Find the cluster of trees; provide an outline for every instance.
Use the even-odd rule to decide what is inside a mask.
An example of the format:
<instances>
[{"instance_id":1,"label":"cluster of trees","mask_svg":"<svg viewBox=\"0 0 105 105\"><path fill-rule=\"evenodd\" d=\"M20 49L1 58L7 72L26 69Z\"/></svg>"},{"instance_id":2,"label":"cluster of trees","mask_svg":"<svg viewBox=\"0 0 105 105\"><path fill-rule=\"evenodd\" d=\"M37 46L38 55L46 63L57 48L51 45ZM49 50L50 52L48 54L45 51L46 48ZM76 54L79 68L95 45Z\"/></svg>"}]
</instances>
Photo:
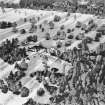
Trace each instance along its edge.
<instances>
[{"instance_id":1,"label":"cluster of trees","mask_svg":"<svg viewBox=\"0 0 105 105\"><path fill-rule=\"evenodd\" d=\"M0 29L2 29L9 28L13 26L13 23L4 21L0 22Z\"/></svg>"},{"instance_id":2,"label":"cluster of trees","mask_svg":"<svg viewBox=\"0 0 105 105\"><path fill-rule=\"evenodd\" d=\"M63 28L61 26L61 29L57 31L57 33L53 36L53 40L59 40L57 39L61 40L65 40L67 35Z\"/></svg>"},{"instance_id":3,"label":"cluster of trees","mask_svg":"<svg viewBox=\"0 0 105 105\"><path fill-rule=\"evenodd\" d=\"M3 91L1 92L6 94L9 90L10 91L14 93L12 94L19 95L22 97L27 97L29 94L29 89L25 87L23 87L21 81L19 80L25 76L25 73L24 72L19 70L20 71L16 71L14 74L12 71L10 72L8 77L6 78L4 79L6 80L2 80L1 78L0 83L0 89Z\"/></svg>"},{"instance_id":4,"label":"cluster of trees","mask_svg":"<svg viewBox=\"0 0 105 105\"><path fill-rule=\"evenodd\" d=\"M37 42L38 38L37 39L37 35L32 35L34 36L28 36L27 39L28 42Z\"/></svg>"},{"instance_id":5,"label":"cluster of trees","mask_svg":"<svg viewBox=\"0 0 105 105\"><path fill-rule=\"evenodd\" d=\"M26 7L32 8L45 9L53 9L66 11L71 7L74 11L77 9L75 9L77 5L77 2L73 3L75 1L72 2L68 0L20 0L20 3L19 4L21 8L25 8L23 7L27 8Z\"/></svg>"},{"instance_id":6,"label":"cluster of trees","mask_svg":"<svg viewBox=\"0 0 105 105\"><path fill-rule=\"evenodd\" d=\"M66 104L67 102L72 103L72 100L74 100L80 105L84 105L89 103L93 103L95 101L99 102L97 95L100 95L97 93L101 92L104 97L104 90L97 90L98 88L96 87L100 87L100 84L104 86L105 84L105 70L104 72L105 66L105 50L104 46L105 44L100 45L99 52L93 51L95 52L91 52L88 47L87 44L87 39L83 40L82 39L81 47L79 48L75 48L72 50L67 51L63 52L63 53L58 50L57 51L55 50L51 52L54 54L58 57L62 59L61 57L62 53L64 56L63 60L66 60L67 57L71 63L73 67L73 68L68 69L68 71L65 71L65 67L63 68L64 72L63 73L59 73L59 70L48 70L48 65L46 65L44 70L42 71L36 71L38 72L33 75L38 77L36 78L41 78L43 75L43 78L41 81L43 80L44 86L48 92L52 95L54 96L50 97L50 101L53 103L59 104L63 102ZM44 92L43 89L38 90L38 96L43 96ZM44 77L48 77L50 82L50 84L49 86L49 83ZM34 105L33 104L34 102L32 99L29 104ZM83 74L85 76L83 80L82 78ZM45 75L45 74L49 72L49 74ZM103 100L104 103L105 99L105 97ZM25 104L23 105L29 105L27 104L29 103ZM93 61L93 57L95 58ZM51 85L52 84L54 84L54 86ZM74 91L74 92L72 91L73 89ZM55 71L57 72L52 72ZM58 86L57 88L55 87ZM32 101L32 104L31 103Z\"/></svg>"},{"instance_id":7,"label":"cluster of trees","mask_svg":"<svg viewBox=\"0 0 105 105\"><path fill-rule=\"evenodd\" d=\"M3 1L0 2L0 6L1 6L5 8L19 8L19 4L17 3L18 4L14 3L12 3L6 2L8 3L3 3Z\"/></svg>"},{"instance_id":8,"label":"cluster of trees","mask_svg":"<svg viewBox=\"0 0 105 105\"><path fill-rule=\"evenodd\" d=\"M93 101L97 101L99 103L97 98L98 92L97 87L99 86L100 88L100 84L105 85L105 70L104 72L105 66L105 58L104 60L105 54L105 50L104 48L105 44L101 45L100 44L99 53L95 52L97 51L92 52L88 49L85 41L83 41L80 49L74 48L72 52L72 53L69 52L68 54L72 54L67 57L67 58L71 58L71 62L75 59L72 64L73 64L73 69L70 69L66 75L60 80L60 84L56 83L59 88L59 92L60 93L56 94L58 92L55 92L54 96L50 98L52 102L56 103L60 103L61 102L65 100L65 104L67 101L64 99L66 99L70 98L71 100L67 100L72 103L72 99L74 99L74 95L76 98L76 103L80 104L78 105L83 105L88 102L89 103L93 103ZM81 76L85 74L87 73L84 80L81 79L78 77L83 77ZM74 80L72 81L72 85L73 86L69 85L70 82L68 82L72 80L70 79ZM72 97L72 93L71 90L74 89L75 91ZM55 51L56 55L58 53L60 56L60 50L59 52ZM53 80L56 80L55 76L54 75ZM95 59L93 61L93 57L94 55ZM83 96L81 95L86 95L86 98ZM100 90L100 92L104 91L105 90ZM105 100L105 99L103 99L103 103ZM84 52L84 51L88 51L89 52ZM103 95L104 97L104 93L102 93ZM87 101L86 103L85 98ZM83 64L83 66L80 65ZM91 69L91 71L88 70ZM86 45L85 47L83 46ZM57 57L59 57L58 55ZM84 81L84 83L82 82ZM82 85L84 84L84 86ZM72 87L72 89L70 88ZM87 95L88 93L88 97ZM66 52L65 53L66 55Z\"/></svg>"},{"instance_id":9,"label":"cluster of trees","mask_svg":"<svg viewBox=\"0 0 105 105\"><path fill-rule=\"evenodd\" d=\"M24 8L22 7L27 7L34 8L32 7L37 6L38 7L39 5L39 7L43 6L45 8L49 7L47 6L52 6L52 3L55 1L53 0L20 0L20 4L19 2L20 7Z\"/></svg>"},{"instance_id":10,"label":"cluster of trees","mask_svg":"<svg viewBox=\"0 0 105 105\"><path fill-rule=\"evenodd\" d=\"M0 88L2 92L3 93L7 93L8 92L8 88L6 84L5 84L3 80L0 80Z\"/></svg>"},{"instance_id":11,"label":"cluster of trees","mask_svg":"<svg viewBox=\"0 0 105 105\"><path fill-rule=\"evenodd\" d=\"M8 8L21 8L19 7L24 8L28 8L26 7L30 8L35 9L33 8L38 9L52 9L57 10L68 11L75 12L77 11L82 13L86 13L98 15L103 15L105 13L104 8L104 4L105 4L102 0L102 2L98 1L100 2L96 3L96 7L95 8L90 5L92 4L91 1L93 1L94 0L89 1L90 3L88 6L88 4L84 6L82 6L78 4L78 0L19 0L21 1L17 4L11 3L6 3L0 2L0 5L5 7Z\"/></svg>"},{"instance_id":12,"label":"cluster of trees","mask_svg":"<svg viewBox=\"0 0 105 105\"><path fill-rule=\"evenodd\" d=\"M16 62L17 61L21 60L23 58L27 57L26 50L25 48L19 48L19 41L16 37L15 40L13 37L12 41L11 41L7 39L6 41L2 42L1 46L0 47L0 58L4 60L4 62L9 62L7 63L12 64Z\"/></svg>"},{"instance_id":13,"label":"cluster of trees","mask_svg":"<svg viewBox=\"0 0 105 105\"><path fill-rule=\"evenodd\" d=\"M38 102L37 102L32 98L30 98L27 100L28 101L21 105L51 105L49 104L42 104Z\"/></svg>"}]
</instances>

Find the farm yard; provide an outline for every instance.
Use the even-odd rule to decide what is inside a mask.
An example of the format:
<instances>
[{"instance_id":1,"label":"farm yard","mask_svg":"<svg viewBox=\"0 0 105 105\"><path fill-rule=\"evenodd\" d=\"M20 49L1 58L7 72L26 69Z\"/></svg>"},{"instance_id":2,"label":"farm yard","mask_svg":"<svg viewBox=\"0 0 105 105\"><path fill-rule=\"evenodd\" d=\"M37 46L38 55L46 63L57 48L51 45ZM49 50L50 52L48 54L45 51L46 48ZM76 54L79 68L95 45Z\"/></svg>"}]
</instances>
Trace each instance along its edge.
<instances>
[{"instance_id":1,"label":"farm yard","mask_svg":"<svg viewBox=\"0 0 105 105\"><path fill-rule=\"evenodd\" d=\"M105 18L93 14L79 13L81 12L71 13L67 12L50 10L51 11L45 10L36 10L25 8L17 9L9 8L5 8L4 14L1 7L0 14L0 105L61 105L105 105L105 44Z\"/></svg>"}]
</instances>

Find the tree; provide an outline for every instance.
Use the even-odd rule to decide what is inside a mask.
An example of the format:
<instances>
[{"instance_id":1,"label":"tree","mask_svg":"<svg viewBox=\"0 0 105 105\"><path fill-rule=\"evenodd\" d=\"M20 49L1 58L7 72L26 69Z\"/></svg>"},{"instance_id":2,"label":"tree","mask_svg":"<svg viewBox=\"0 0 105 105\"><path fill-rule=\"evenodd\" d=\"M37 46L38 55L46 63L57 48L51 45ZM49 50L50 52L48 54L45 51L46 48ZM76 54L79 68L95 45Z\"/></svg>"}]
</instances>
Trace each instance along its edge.
<instances>
[{"instance_id":1,"label":"tree","mask_svg":"<svg viewBox=\"0 0 105 105\"><path fill-rule=\"evenodd\" d=\"M37 35L34 35L33 38L33 42L37 42L38 39Z\"/></svg>"},{"instance_id":2,"label":"tree","mask_svg":"<svg viewBox=\"0 0 105 105\"><path fill-rule=\"evenodd\" d=\"M34 41L32 42L37 42L37 35L32 35L34 36L28 36L27 39L28 42Z\"/></svg>"},{"instance_id":3,"label":"tree","mask_svg":"<svg viewBox=\"0 0 105 105\"><path fill-rule=\"evenodd\" d=\"M71 33L69 36L68 34L68 39L73 39L73 35Z\"/></svg>"},{"instance_id":4,"label":"tree","mask_svg":"<svg viewBox=\"0 0 105 105\"><path fill-rule=\"evenodd\" d=\"M42 32L44 32L44 30L46 29L42 28Z\"/></svg>"},{"instance_id":5,"label":"tree","mask_svg":"<svg viewBox=\"0 0 105 105\"><path fill-rule=\"evenodd\" d=\"M8 92L8 88L7 85L4 85L2 89L3 94L4 93L7 93Z\"/></svg>"},{"instance_id":6,"label":"tree","mask_svg":"<svg viewBox=\"0 0 105 105\"><path fill-rule=\"evenodd\" d=\"M1 89L4 85L4 80L0 79L0 87Z\"/></svg>"},{"instance_id":7,"label":"tree","mask_svg":"<svg viewBox=\"0 0 105 105\"><path fill-rule=\"evenodd\" d=\"M31 18L33 19L30 19L31 26L29 32L32 33L36 31L37 27L35 24L38 22L36 21L35 17Z\"/></svg>"},{"instance_id":8,"label":"tree","mask_svg":"<svg viewBox=\"0 0 105 105\"><path fill-rule=\"evenodd\" d=\"M3 29L7 28L7 22L3 21L0 23L0 28Z\"/></svg>"},{"instance_id":9,"label":"tree","mask_svg":"<svg viewBox=\"0 0 105 105\"><path fill-rule=\"evenodd\" d=\"M51 20L49 23L49 25L50 29L54 29L54 24Z\"/></svg>"},{"instance_id":10,"label":"tree","mask_svg":"<svg viewBox=\"0 0 105 105\"><path fill-rule=\"evenodd\" d=\"M45 92L43 88L39 88L39 90L37 90L37 94L38 96L42 96L46 93Z\"/></svg>"},{"instance_id":11,"label":"tree","mask_svg":"<svg viewBox=\"0 0 105 105\"><path fill-rule=\"evenodd\" d=\"M28 42L31 42L33 38L32 36L28 36L27 39Z\"/></svg>"},{"instance_id":12,"label":"tree","mask_svg":"<svg viewBox=\"0 0 105 105\"><path fill-rule=\"evenodd\" d=\"M58 36L56 35L54 35L53 38L53 40L58 40Z\"/></svg>"},{"instance_id":13,"label":"tree","mask_svg":"<svg viewBox=\"0 0 105 105\"><path fill-rule=\"evenodd\" d=\"M18 31L16 27L17 27L17 23L15 21L12 25L13 29L12 28L12 32L16 33Z\"/></svg>"},{"instance_id":14,"label":"tree","mask_svg":"<svg viewBox=\"0 0 105 105\"><path fill-rule=\"evenodd\" d=\"M36 101L35 101L31 98L29 98L26 103L22 104L25 105L37 105Z\"/></svg>"},{"instance_id":15,"label":"tree","mask_svg":"<svg viewBox=\"0 0 105 105\"><path fill-rule=\"evenodd\" d=\"M55 22L59 22L61 19L61 17L56 15L55 14L54 21Z\"/></svg>"},{"instance_id":16,"label":"tree","mask_svg":"<svg viewBox=\"0 0 105 105\"><path fill-rule=\"evenodd\" d=\"M45 38L46 40L50 40L51 38L49 33L46 33Z\"/></svg>"},{"instance_id":17,"label":"tree","mask_svg":"<svg viewBox=\"0 0 105 105\"><path fill-rule=\"evenodd\" d=\"M60 36L61 35L61 31L57 31L57 36Z\"/></svg>"},{"instance_id":18,"label":"tree","mask_svg":"<svg viewBox=\"0 0 105 105\"><path fill-rule=\"evenodd\" d=\"M13 79L14 75L12 71L11 71L8 77L9 79Z\"/></svg>"},{"instance_id":19,"label":"tree","mask_svg":"<svg viewBox=\"0 0 105 105\"><path fill-rule=\"evenodd\" d=\"M57 48L61 48L62 47L62 43L63 42L59 41L56 43L57 47Z\"/></svg>"},{"instance_id":20,"label":"tree","mask_svg":"<svg viewBox=\"0 0 105 105\"><path fill-rule=\"evenodd\" d=\"M78 6L78 0L72 0L73 4L75 7L76 10Z\"/></svg>"},{"instance_id":21,"label":"tree","mask_svg":"<svg viewBox=\"0 0 105 105\"><path fill-rule=\"evenodd\" d=\"M4 8L4 2L1 2L1 8L3 13L5 13L6 12Z\"/></svg>"},{"instance_id":22,"label":"tree","mask_svg":"<svg viewBox=\"0 0 105 105\"><path fill-rule=\"evenodd\" d=\"M71 31L71 29L67 29L67 33L70 33Z\"/></svg>"},{"instance_id":23,"label":"tree","mask_svg":"<svg viewBox=\"0 0 105 105\"><path fill-rule=\"evenodd\" d=\"M26 30L25 29L21 29L20 32L21 34L25 34L26 32Z\"/></svg>"},{"instance_id":24,"label":"tree","mask_svg":"<svg viewBox=\"0 0 105 105\"><path fill-rule=\"evenodd\" d=\"M27 7L28 3L28 1L31 1L29 0L20 0L19 4L21 8Z\"/></svg>"},{"instance_id":25,"label":"tree","mask_svg":"<svg viewBox=\"0 0 105 105\"><path fill-rule=\"evenodd\" d=\"M10 22L8 22L8 27L12 27L12 23Z\"/></svg>"},{"instance_id":26,"label":"tree","mask_svg":"<svg viewBox=\"0 0 105 105\"><path fill-rule=\"evenodd\" d=\"M96 37L99 37L99 39L102 35L101 31L100 33L99 31L97 34L96 32Z\"/></svg>"},{"instance_id":27,"label":"tree","mask_svg":"<svg viewBox=\"0 0 105 105\"><path fill-rule=\"evenodd\" d=\"M60 29L63 30L64 30L65 26L63 25L61 25Z\"/></svg>"},{"instance_id":28,"label":"tree","mask_svg":"<svg viewBox=\"0 0 105 105\"><path fill-rule=\"evenodd\" d=\"M88 43L92 43L93 39L90 37L86 37L86 42Z\"/></svg>"},{"instance_id":29,"label":"tree","mask_svg":"<svg viewBox=\"0 0 105 105\"><path fill-rule=\"evenodd\" d=\"M29 95L29 89L25 87L24 86L21 90L21 97L28 97Z\"/></svg>"},{"instance_id":30,"label":"tree","mask_svg":"<svg viewBox=\"0 0 105 105\"><path fill-rule=\"evenodd\" d=\"M82 23L78 21L76 24L76 28L80 28L82 25Z\"/></svg>"},{"instance_id":31,"label":"tree","mask_svg":"<svg viewBox=\"0 0 105 105\"><path fill-rule=\"evenodd\" d=\"M99 37L95 37L94 41L99 42L100 41Z\"/></svg>"}]
</instances>

